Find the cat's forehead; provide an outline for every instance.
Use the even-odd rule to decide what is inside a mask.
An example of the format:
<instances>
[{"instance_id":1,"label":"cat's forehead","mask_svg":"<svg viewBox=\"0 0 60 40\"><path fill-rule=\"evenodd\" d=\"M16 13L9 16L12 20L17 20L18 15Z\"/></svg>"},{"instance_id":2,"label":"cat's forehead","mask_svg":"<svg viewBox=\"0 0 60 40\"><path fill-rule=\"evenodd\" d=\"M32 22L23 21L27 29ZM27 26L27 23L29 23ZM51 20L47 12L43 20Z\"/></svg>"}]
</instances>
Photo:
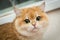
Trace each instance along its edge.
<instances>
[{"instance_id":1,"label":"cat's forehead","mask_svg":"<svg viewBox=\"0 0 60 40\"><path fill-rule=\"evenodd\" d=\"M40 8L38 7L32 7L30 8L26 8L22 9L21 15L20 16L24 18L28 18L29 16L30 19L34 19L36 16L41 15L42 12Z\"/></svg>"},{"instance_id":2,"label":"cat's forehead","mask_svg":"<svg viewBox=\"0 0 60 40\"><path fill-rule=\"evenodd\" d=\"M33 7L29 8L26 8L22 9L22 10L21 14L24 15L40 15L41 11L42 10L38 7Z\"/></svg>"},{"instance_id":3,"label":"cat's forehead","mask_svg":"<svg viewBox=\"0 0 60 40\"><path fill-rule=\"evenodd\" d=\"M27 20L28 18L31 19L33 19L38 15L37 11L34 11L33 9L28 11L27 9L27 12L24 12L23 15Z\"/></svg>"}]
</instances>

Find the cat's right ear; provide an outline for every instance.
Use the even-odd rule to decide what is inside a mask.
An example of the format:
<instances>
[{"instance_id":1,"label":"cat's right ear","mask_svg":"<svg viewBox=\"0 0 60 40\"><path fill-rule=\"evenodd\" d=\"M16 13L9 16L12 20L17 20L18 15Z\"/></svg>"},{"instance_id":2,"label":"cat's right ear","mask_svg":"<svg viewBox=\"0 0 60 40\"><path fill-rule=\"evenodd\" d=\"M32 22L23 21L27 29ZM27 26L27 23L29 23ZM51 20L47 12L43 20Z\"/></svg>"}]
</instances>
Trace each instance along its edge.
<instances>
[{"instance_id":1,"label":"cat's right ear","mask_svg":"<svg viewBox=\"0 0 60 40\"><path fill-rule=\"evenodd\" d=\"M9 0L11 3L13 7L14 11L17 16L20 14L20 8L19 10L16 6L16 0Z\"/></svg>"},{"instance_id":2,"label":"cat's right ear","mask_svg":"<svg viewBox=\"0 0 60 40\"><path fill-rule=\"evenodd\" d=\"M21 12L21 10L14 6L13 9L14 7L14 11L17 16L19 16Z\"/></svg>"}]
</instances>

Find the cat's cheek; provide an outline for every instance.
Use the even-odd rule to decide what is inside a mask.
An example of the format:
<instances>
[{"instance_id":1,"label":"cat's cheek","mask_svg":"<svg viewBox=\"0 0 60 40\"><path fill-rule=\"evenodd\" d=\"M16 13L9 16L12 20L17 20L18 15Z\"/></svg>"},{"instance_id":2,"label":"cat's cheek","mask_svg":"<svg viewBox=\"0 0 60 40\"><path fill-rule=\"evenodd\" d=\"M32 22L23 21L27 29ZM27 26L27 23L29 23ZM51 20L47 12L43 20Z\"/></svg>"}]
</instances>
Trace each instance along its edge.
<instances>
[{"instance_id":1,"label":"cat's cheek","mask_svg":"<svg viewBox=\"0 0 60 40\"><path fill-rule=\"evenodd\" d=\"M44 29L45 28L48 26L48 22L46 21L45 20L42 24Z\"/></svg>"},{"instance_id":2,"label":"cat's cheek","mask_svg":"<svg viewBox=\"0 0 60 40\"><path fill-rule=\"evenodd\" d=\"M32 31L32 30L34 27L33 26L29 26L27 29L28 32Z\"/></svg>"},{"instance_id":3,"label":"cat's cheek","mask_svg":"<svg viewBox=\"0 0 60 40\"><path fill-rule=\"evenodd\" d=\"M39 29L43 26L39 23L36 23L36 27Z\"/></svg>"},{"instance_id":4,"label":"cat's cheek","mask_svg":"<svg viewBox=\"0 0 60 40\"><path fill-rule=\"evenodd\" d=\"M44 23L43 21L42 27L40 29L41 33L44 33L46 31L47 27L48 22L47 24L46 20Z\"/></svg>"},{"instance_id":5,"label":"cat's cheek","mask_svg":"<svg viewBox=\"0 0 60 40\"><path fill-rule=\"evenodd\" d=\"M39 32L43 33L44 30L43 25L42 23L37 23L36 25L39 30Z\"/></svg>"},{"instance_id":6,"label":"cat's cheek","mask_svg":"<svg viewBox=\"0 0 60 40\"><path fill-rule=\"evenodd\" d=\"M19 28L22 30L30 32L34 27L30 24L25 24L27 25L23 25Z\"/></svg>"}]
</instances>

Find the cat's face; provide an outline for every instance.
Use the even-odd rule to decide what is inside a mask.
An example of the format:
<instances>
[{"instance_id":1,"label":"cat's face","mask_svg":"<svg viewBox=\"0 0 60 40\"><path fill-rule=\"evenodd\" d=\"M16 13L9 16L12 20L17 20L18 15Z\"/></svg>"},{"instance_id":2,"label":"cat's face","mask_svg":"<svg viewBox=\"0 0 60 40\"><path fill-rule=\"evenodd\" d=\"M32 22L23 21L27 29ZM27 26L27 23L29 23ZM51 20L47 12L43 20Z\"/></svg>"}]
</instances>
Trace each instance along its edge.
<instances>
[{"instance_id":1,"label":"cat's face","mask_svg":"<svg viewBox=\"0 0 60 40\"><path fill-rule=\"evenodd\" d=\"M48 18L46 14L47 13L45 13L38 7L34 7L30 8L22 9L21 13L20 11L21 15L18 16L15 21L15 25L17 32L21 34L21 35L28 36L32 36L38 33L44 33L42 32L46 29L48 22Z\"/></svg>"},{"instance_id":2,"label":"cat's face","mask_svg":"<svg viewBox=\"0 0 60 40\"><path fill-rule=\"evenodd\" d=\"M30 36L34 35L39 32L42 33L47 26L46 26L48 23L48 19L46 13L45 13L38 7L34 7L32 8L28 8L24 9L21 11L21 15L16 18L15 23L16 30L22 35L26 36Z\"/></svg>"}]
</instances>

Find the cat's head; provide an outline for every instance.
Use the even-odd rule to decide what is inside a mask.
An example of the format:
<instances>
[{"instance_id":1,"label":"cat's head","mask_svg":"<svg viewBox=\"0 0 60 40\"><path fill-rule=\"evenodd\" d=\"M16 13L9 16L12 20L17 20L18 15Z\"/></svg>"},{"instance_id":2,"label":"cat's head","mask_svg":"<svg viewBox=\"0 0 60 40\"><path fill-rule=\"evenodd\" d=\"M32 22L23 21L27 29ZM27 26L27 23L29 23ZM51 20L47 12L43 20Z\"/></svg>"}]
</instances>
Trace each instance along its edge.
<instances>
[{"instance_id":1,"label":"cat's head","mask_svg":"<svg viewBox=\"0 0 60 40\"><path fill-rule=\"evenodd\" d=\"M17 17L15 21L15 27L18 33L19 33L24 36L32 36L38 33L39 31L39 33L43 33L43 32L47 26L48 24L48 18L46 14L41 8L42 7L37 6L33 6L35 7L32 7L21 9L21 12L19 8L19 10L17 9L15 9L15 13L18 15L20 16L18 16ZM20 14L21 15L19 15L19 14Z\"/></svg>"}]
</instances>

